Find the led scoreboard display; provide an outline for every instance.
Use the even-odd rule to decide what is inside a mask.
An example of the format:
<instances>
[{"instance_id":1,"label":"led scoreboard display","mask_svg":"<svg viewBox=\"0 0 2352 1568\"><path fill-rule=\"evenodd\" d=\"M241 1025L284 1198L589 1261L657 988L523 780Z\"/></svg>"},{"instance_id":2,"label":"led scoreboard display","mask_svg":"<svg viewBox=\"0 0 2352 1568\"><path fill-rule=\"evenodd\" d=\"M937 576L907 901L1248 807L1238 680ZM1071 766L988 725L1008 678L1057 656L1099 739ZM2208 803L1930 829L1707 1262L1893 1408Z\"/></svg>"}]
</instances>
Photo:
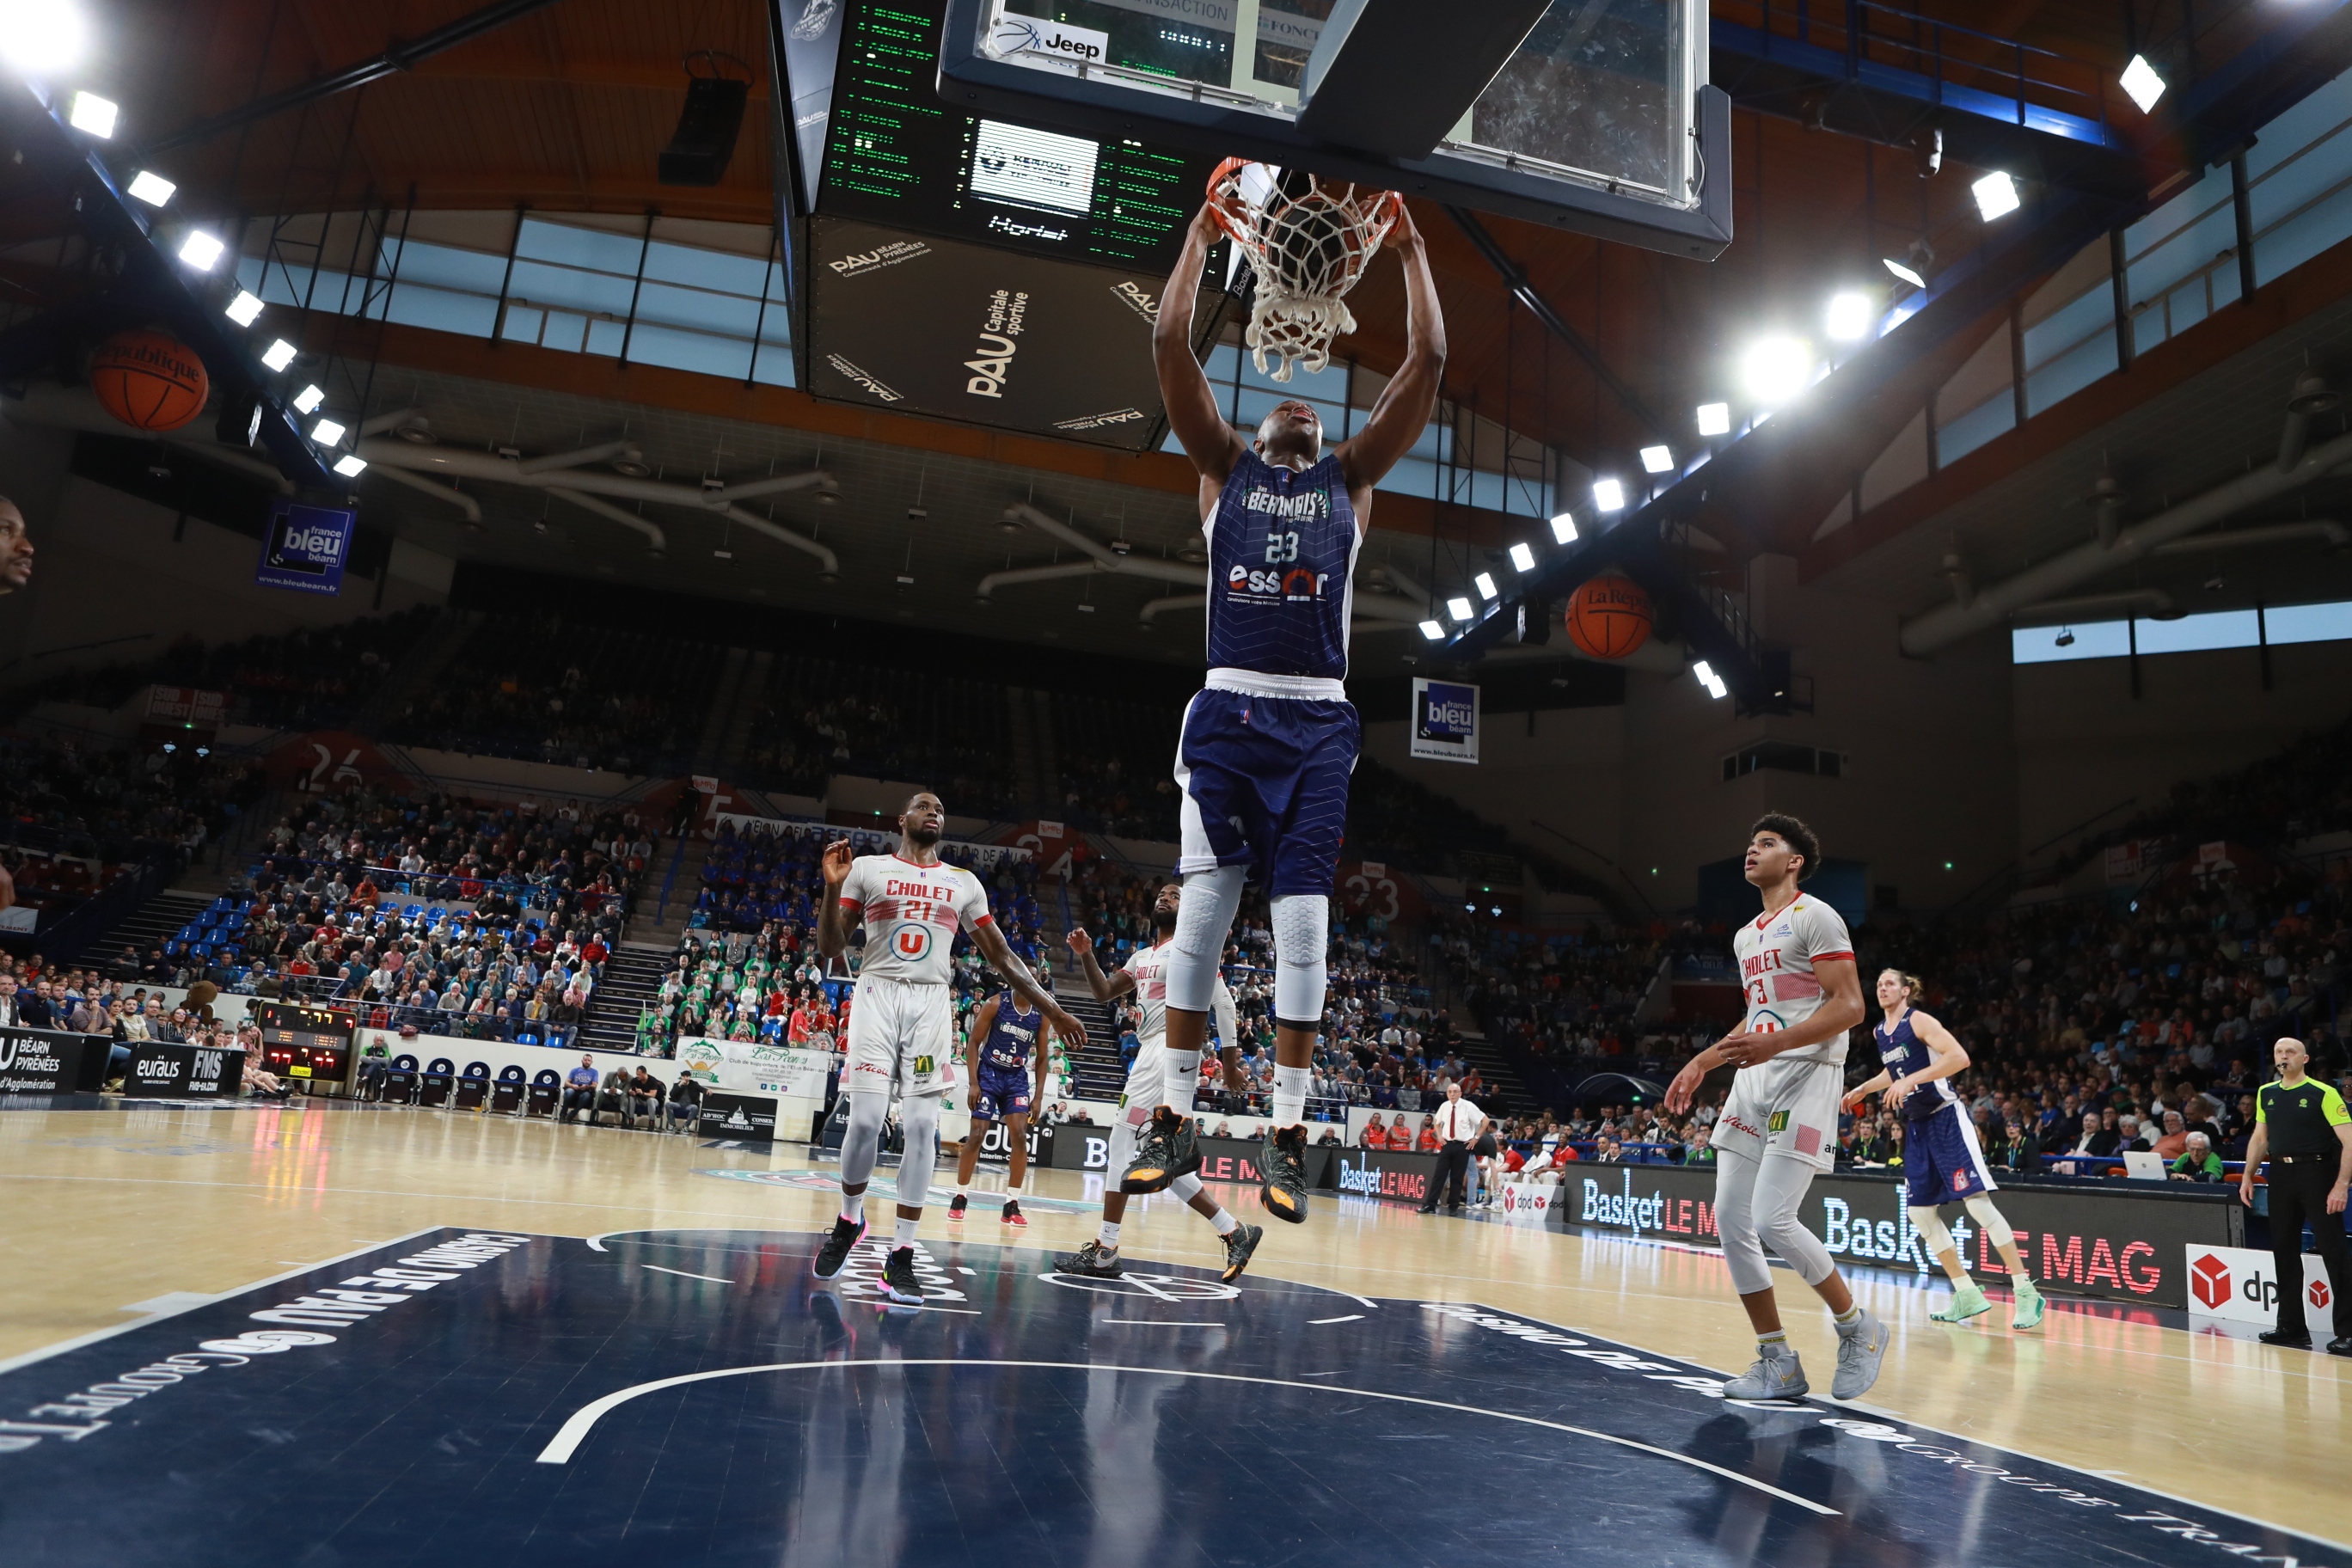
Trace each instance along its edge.
<instances>
[{"instance_id":1,"label":"led scoreboard display","mask_svg":"<svg viewBox=\"0 0 2352 1568\"><path fill-rule=\"evenodd\" d=\"M352 1045L358 1017L352 1009L263 1000L253 1005L249 1016L261 1030L263 1067L289 1082L306 1085L314 1092L320 1084L348 1084L352 1067Z\"/></svg>"}]
</instances>

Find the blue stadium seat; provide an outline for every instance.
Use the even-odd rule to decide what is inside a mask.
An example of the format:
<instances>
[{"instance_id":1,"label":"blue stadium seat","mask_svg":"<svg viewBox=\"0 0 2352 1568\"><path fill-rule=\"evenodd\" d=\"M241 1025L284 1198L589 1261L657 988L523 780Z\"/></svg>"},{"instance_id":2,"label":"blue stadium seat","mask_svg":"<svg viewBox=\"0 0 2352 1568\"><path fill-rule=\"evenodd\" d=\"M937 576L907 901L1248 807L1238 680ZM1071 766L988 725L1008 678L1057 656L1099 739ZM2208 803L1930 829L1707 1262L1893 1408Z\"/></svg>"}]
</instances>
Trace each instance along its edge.
<instances>
[{"instance_id":1,"label":"blue stadium seat","mask_svg":"<svg viewBox=\"0 0 2352 1568\"><path fill-rule=\"evenodd\" d=\"M436 1058L430 1062L420 1076L417 1103L429 1107L441 1107L447 1103L455 1088L456 1069L454 1062L448 1058Z\"/></svg>"},{"instance_id":2,"label":"blue stadium seat","mask_svg":"<svg viewBox=\"0 0 2352 1568\"><path fill-rule=\"evenodd\" d=\"M509 1064L499 1070L492 1092L489 1109L495 1112L521 1115L526 1091L526 1074L520 1065Z\"/></svg>"},{"instance_id":3,"label":"blue stadium seat","mask_svg":"<svg viewBox=\"0 0 2352 1568\"><path fill-rule=\"evenodd\" d=\"M490 1069L486 1062L476 1061L468 1064L458 1079L455 1101L457 1109L480 1110L487 1101L490 1085Z\"/></svg>"}]
</instances>

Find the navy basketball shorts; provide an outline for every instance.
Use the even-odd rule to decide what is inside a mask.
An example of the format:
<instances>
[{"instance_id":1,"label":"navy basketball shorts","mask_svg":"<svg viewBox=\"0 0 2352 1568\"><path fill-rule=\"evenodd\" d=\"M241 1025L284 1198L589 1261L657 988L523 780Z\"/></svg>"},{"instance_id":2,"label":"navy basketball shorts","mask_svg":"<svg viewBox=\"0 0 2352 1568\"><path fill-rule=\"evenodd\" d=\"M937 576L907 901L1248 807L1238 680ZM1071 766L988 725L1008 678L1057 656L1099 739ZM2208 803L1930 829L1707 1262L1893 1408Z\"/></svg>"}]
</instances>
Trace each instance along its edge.
<instances>
[{"instance_id":1,"label":"navy basketball shorts","mask_svg":"<svg viewBox=\"0 0 2352 1568\"><path fill-rule=\"evenodd\" d=\"M992 1066L983 1058L980 1067L970 1114L976 1120L996 1121L1015 1115L1026 1115L1031 1111L1033 1080L1026 1068L1004 1068Z\"/></svg>"},{"instance_id":2,"label":"navy basketball shorts","mask_svg":"<svg viewBox=\"0 0 2352 1568\"><path fill-rule=\"evenodd\" d=\"M1995 1183L1986 1164L1974 1126L1957 1105L1946 1105L1926 1119L1906 1121L1903 1162L1910 1206L1936 1206L1995 1190Z\"/></svg>"},{"instance_id":3,"label":"navy basketball shorts","mask_svg":"<svg viewBox=\"0 0 2352 1568\"><path fill-rule=\"evenodd\" d=\"M1223 866L1245 866L1269 896L1332 892L1346 822L1349 778L1360 747L1360 724L1353 705L1346 700L1254 696L1212 688L1195 694L1185 712L1173 774L1181 795L1180 875Z\"/></svg>"}]
</instances>

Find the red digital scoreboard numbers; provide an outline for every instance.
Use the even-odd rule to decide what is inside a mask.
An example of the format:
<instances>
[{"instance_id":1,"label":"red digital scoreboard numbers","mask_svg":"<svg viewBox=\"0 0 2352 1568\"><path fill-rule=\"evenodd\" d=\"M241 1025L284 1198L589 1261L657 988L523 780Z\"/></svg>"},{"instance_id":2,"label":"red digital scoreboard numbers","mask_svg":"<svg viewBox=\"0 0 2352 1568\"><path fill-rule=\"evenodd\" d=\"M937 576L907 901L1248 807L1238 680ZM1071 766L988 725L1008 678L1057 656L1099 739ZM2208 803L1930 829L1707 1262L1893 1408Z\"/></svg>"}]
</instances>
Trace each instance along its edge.
<instances>
[{"instance_id":1,"label":"red digital scoreboard numbers","mask_svg":"<svg viewBox=\"0 0 2352 1568\"><path fill-rule=\"evenodd\" d=\"M317 1092L321 1085L347 1085L351 1078L356 1014L348 1008L261 1001L251 1007L251 1016L261 1031L263 1066L288 1082L304 1085L310 1092Z\"/></svg>"}]
</instances>

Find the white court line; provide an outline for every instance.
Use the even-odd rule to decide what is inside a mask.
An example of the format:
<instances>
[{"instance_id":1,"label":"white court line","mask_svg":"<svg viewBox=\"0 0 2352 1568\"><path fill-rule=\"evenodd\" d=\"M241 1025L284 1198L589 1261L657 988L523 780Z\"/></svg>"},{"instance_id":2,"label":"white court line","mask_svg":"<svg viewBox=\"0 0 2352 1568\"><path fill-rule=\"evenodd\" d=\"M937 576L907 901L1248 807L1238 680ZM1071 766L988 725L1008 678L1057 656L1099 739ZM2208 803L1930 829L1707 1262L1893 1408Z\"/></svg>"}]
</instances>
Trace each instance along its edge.
<instances>
[{"instance_id":1,"label":"white court line","mask_svg":"<svg viewBox=\"0 0 2352 1568\"><path fill-rule=\"evenodd\" d=\"M1363 1320L1364 1314L1360 1313L1318 1320L1308 1321L1310 1326L1321 1326Z\"/></svg>"},{"instance_id":2,"label":"white court line","mask_svg":"<svg viewBox=\"0 0 2352 1568\"><path fill-rule=\"evenodd\" d=\"M733 1285L736 1281L727 1278L708 1276L648 1264L640 1266L650 1270L662 1272L680 1277Z\"/></svg>"},{"instance_id":3,"label":"white court line","mask_svg":"<svg viewBox=\"0 0 2352 1568\"><path fill-rule=\"evenodd\" d=\"M1106 1323L1137 1326L1204 1327L1225 1327L1223 1321L1120 1320L1105 1318L1097 1321Z\"/></svg>"},{"instance_id":4,"label":"white court line","mask_svg":"<svg viewBox=\"0 0 2352 1568\"><path fill-rule=\"evenodd\" d=\"M1674 1451L1602 1432L1526 1415L1411 1395L1266 1377L1178 1369L1065 1362L976 1360L964 1358L908 1359L772 1363L684 1374L617 1390L583 1406L570 1416L536 1458L541 1464L565 1464L604 1414L642 1394L725 1377L827 1368L902 1368L913 1366L988 1366L1094 1372L1105 1371L1294 1388L1454 1411L1583 1436L1696 1468L1826 1517L1843 1517L1842 1511L1730 1469Z\"/></svg>"}]
</instances>

